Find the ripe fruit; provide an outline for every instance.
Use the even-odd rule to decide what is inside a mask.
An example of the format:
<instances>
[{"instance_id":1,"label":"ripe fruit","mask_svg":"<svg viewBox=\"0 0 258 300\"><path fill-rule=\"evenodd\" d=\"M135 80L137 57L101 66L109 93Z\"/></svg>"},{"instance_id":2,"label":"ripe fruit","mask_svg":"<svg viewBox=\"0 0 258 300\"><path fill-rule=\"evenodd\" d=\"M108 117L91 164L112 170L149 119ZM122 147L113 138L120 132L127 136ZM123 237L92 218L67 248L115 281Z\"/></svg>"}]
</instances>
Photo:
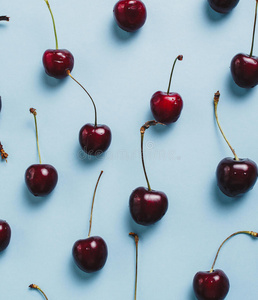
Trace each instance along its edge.
<instances>
[{"instance_id":1,"label":"ripe fruit","mask_svg":"<svg viewBox=\"0 0 258 300\"><path fill-rule=\"evenodd\" d=\"M0 112L2 108L2 104L1 95L0 97Z\"/></svg>"},{"instance_id":2,"label":"ripe fruit","mask_svg":"<svg viewBox=\"0 0 258 300\"><path fill-rule=\"evenodd\" d=\"M213 10L214 9L216 12L223 13L227 13L229 12L238 4L239 0L208 0L209 4Z\"/></svg>"},{"instance_id":3,"label":"ripe fruit","mask_svg":"<svg viewBox=\"0 0 258 300\"><path fill-rule=\"evenodd\" d=\"M210 271L204 272L197 272L193 280L193 288L195 295L198 300L224 300L229 291L230 285L227 275L223 271L218 269L214 270L215 264L220 251L225 242L229 240L230 238L239 234L246 234L256 238L258 237L258 233L251 231L239 231L234 233L224 240L220 246L215 257L213 264Z\"/></svg>"},{"instance_id":4,"label":"ripe fruit","mask_svg":"<svg viewBox=\"0 0 258 300\"><path fill-rule=\"evenodd\" d=\"M252 41L251 50L249 55L241 53L234 56L231 62L231 72L233 79L237 85L243 88L251 88L255 87L258 83L258 57L253 56L253 51L255 32L257 15L257 11L258 1L256 1L255 16Z\"/></svg>"},{"instance_id":5,"label":"ripe fruit","mask_svg":"<svg viewBox=\"0 0 258 300\"><path fill-rule=\"evenodd\" d=\"M98 184L103 171L101 171L97 182L95 188L93 197L91 210L90 225L89 229L88 238L79 240L74 243L72 251L73 257L76 264L83 272L90 273L95 272L103 268L107 260L108 252L107 246L105 242L101 237L97 236L90 237L92 224L92 220L94 201Z\"/></svg>"},{"instance_id":6,"label":"ripe fruit","mask_svg":"<svg viewBox=\"0 0 258 300\"><path fill-rule=\"evenodd\" d=\"M35 289L41 292L45 298L47 300L48 300L47 296L46 295L40 287L35 284L32 284L28 286L32 289Z\"/></svg>"},{"instance_id":7,"label":"ripe fruit","mask_svg":"<svg viewBox=\"0 0 258 300\"><path fill-rule=\"evenodd\" d=\"M1 143L0 141L0 152L1 158L7 162L8 155L3 148L2 144Z\"/></svg>"},{"instance_id":8,"label":"ripe fruit","mask_svg":"<svg viewBox=\"0 0 258 300\"><path fill-rule=\"evenodd\" d=\"M87 94L91 100L94 108L95 114L95 122L94 124L88 123L83 126L80 130L79 135L79 140L81 147L83 150L85 152L89 155L96 156L101 154L106 151L109 147L111 142L112 136L110 128L106 125L101 124L97 124L97 113L96 106L91 96L85 88L71 75L70 71L67 71L67 73L75 82L81 86L81 87Z\"/></svg>"},{"instance_id":9,"label":"ripe fruit","mask_svg":"<svg viewBox=\"0 0 258 300\"><path fill-rule=\"evenodd\" d=\"M242 194L252 189L257 179L258 170L255 162L251 160L246 158L242 159L238 158L234 150L229 143L224 134L218 120L217 110L220 94L221 93L217 92L214 97L214 103L215 115L217 123L222 134L224 138L231 150L235 158L228 157L221 160L217 167L216 174L217 180L217 184L221 191L227 196L232 197Z\"/></svg>"},{"instance_id":10,"label":"ripe fruit","mask_svg":"<svg viewBox=\"0 0 258 300\"><path fill-rule=\"evenodd\" d=\"M130 236L134 237L136 248L136 261L135 276L135 287L134 296L134 300L136 300L137 289L137 285L138 271L138 248L139 236L136 234L132 232L130 232L129 235Z\"/></svg>"},{"instance_id":11,"label":"ripe fruit","mask_svg":"<svg viewBox=\"0 0 258 300\"><path fill-rule=\"evenodd\" d=\"M45 71L48 75L55 78L60 79L67 77L67 70L72 71L74 64L74 58L71 52L65 49L58 49L58 43L55 23L52 11L51 10L48 0L44 0L46 3L50 12L53 24L56 44L56 49L49 49L45 51L42 58Z\"/></svg>"},{"instance_id":12,"label":"ripe fruit","mask_svg":"<svg viewBox=\"0 0 258 300\"><path fill-rule=\"evenodd\" d=\"M150 186L145 167L143 155L143 142L145 130L152 126L159 124L159 123L153 120L145 123L141 128L140 133L141 131L141 155L143 168L148 187L148 189L143 187L139 187L134 190L130 196L129 203L130 211L131 215L135 222L141 225L145 225L145 226L153 224L160 220L166 212L168 207L168 201L167 196L163 192L152 190Z\"/></svg>"},{"instance_id":13,"label":"ripe fruit","mask_svg":"<svg viewBox=\"0 0 258 300\"><path fill-rule=\"evenodd\" d=\"M8 247L10 241L11 235L11 229L9 225L6 221L2 220L0 220L0 252L4 250Z\"/></svg>"},{"instance_id":14,"label":"ripe fruit","mask_svg":"<svg viewBox=\"0 0 258 300\"><path fill-rule=\"evenodd\" d=\"M10 18L6 16L0 16L0 21L9 21Z\"/></svg>"},{"instance_id":15,"label":"ripe fruit","mask_svg":"<svg viewBox=\"0 0 258 300\"><path fill-rule=\"evenodd\" d=\"M124 30L129 32L133 32L136 31L143 26L146 20L147 14L146 12L146 8L143 2L139 0L119 0L115 5L113 11L114 17L119 27Z\"/></svg>"},{"instance_id":16,"label":"ripe fruit","mask_svg":"<svg viewBox=\"0 0 258 300\"><path fill-rule=\"evenodd\" d=\"M31 108L30 111L33 115L34 117L36 133L36 137L38 152L40 164L34 164L27 168L26 172L25 173L25 181L28 188L31 193L35 196L45 196L52 192L56 185L58 180L58 174L56 170L52 165L46 164L42 164L41 161L41 157L39 148L38 137L37 121L36 118L37 113L35 109Z\"/></svg>"},{"instance_id":17,"label":"ripe fruit","mask_svg":"<svg viewBox=\"0 0 258 300\"><path fill-rule=\"evenodd\" d=\"M178 93L170 92L171 81L173 73L174 68L177 60L182 60L184 56L180 55L175 59L175 60L171 71L169 83L167 92L164 92L158 91L152 96L150 104L151 110L153 115L156 120L157 121L165 124L169 124L173 123L177 121L181 113L183 106L183 102L181 97Z\"/></svg>"}]
</instances>

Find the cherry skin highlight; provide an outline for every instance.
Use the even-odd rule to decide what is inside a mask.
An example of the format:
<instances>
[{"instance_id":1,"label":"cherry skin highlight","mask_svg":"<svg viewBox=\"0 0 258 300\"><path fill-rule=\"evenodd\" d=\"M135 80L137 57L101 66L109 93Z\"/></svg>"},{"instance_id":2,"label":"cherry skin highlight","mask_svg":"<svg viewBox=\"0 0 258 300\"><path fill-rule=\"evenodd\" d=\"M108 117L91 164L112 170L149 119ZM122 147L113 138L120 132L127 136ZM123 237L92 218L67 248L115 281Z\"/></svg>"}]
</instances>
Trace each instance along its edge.
<instances>
[{"instance_id":1,"label":"cherry skin highlight","mask_svg":"<svg viewBox=\"0 0 258 300\"><path fill-rule=\"evenodd\" d=\"M46 164L35 164L33 165L32 165L26 170L25 175L25 181L28 188L31 193L35 196L41 196L39 197L45 196L51 193L55 187L57 183L58 179L58 174L56 170L52 165Z\"/></svg>"},{"instance_id":2,"label":"cherry skin highlight","mask_svg":"<svg viewBox=\"0 0 258 300\"><path fill-rule=\"evenodd\" d=\"M74 58L71 52L65 49L49 49L44 52L43 57L42 59L46 74L50 76L55 78L60 79L67 77L67 70L72 71L74 64Z\"/></svg>"},{"instance_id":3,"label":"cherry skin highlight","mask_svg":"<svg viewBox=\"0 0 258 300\"><path fill-rule=\"evenodd\" d=\"M0 220L0 252L4 250L8 247L11 237L11 229L9 225L6 221L2 220Z\"/></svg>"},{"instance_id":4,"label":"cherry skin highlight","mask_svg":"<svg viewBox=\"0 0 258 300\"><path fill-rule=\"evenodd\" d=\"M149 190L143 187L138 187L131 193L129 201L130 212L132 217L136 223L142 225L147 226L155 223L161 219L165 214L168 208L168 200L166 195L162 192L153 190L149 191Z\"/></svg>"},{"instance_id":5,"label":"cherry skin highlight","mask_svg":"<svg viewBox=\"0 0 258 300\"><path fill-rule=\"evenodd\" d=\"M129 32L133 32L136 31L141 28L144 24L146 20L147 15L146 8L143 2L138 0L119 0L115 5L113 11L114 17L119 27L124 30Z\"/></svg>"},{"instance_id":6,"label":"cherry skin highlight","mask_svg":"<svg viewBox=\"0 0 258 300\"><path fill-rule=\"evenodd\" d=\"M217 269L212 272L207 271L207 272L197 272L193 280L193 287L195 295L198 300L221 300L225 299L225 298L228 293L230 286L230 284L228 278L225 273L221 270Z\"/></svg>"},{"instance_id":7,"label":"cherry skin highlight","mask_svg":"<svg viewBox=\"0 0 258 300\"><path fill-rule=\"evenodd\" d=\"M239 1L240 0L208 0L208 2L212 9L216 11L217 12L222 13L224 14L229 12L234 8L235 8Z\"/></svg>"}]
</instances>

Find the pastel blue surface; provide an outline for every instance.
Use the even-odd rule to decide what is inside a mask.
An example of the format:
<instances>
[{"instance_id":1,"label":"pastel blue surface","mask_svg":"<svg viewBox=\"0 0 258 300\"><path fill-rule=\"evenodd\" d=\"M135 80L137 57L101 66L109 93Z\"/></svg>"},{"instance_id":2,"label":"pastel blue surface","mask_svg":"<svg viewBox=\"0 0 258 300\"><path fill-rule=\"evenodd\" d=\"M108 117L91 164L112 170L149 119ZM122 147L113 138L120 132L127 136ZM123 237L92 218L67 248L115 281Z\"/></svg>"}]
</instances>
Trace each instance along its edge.
<instances>
[{"instance_id":1,"label":"pastel blue surface","mask_svg":"<svg viewBox=\"0 0 258 300\"><path fill-rule=\"evenodd\" d=\"M51 299L79 300L84 299L133 299L134 284L135 250L133 239L127 236L131 230L140 234L138 299L158 299L193 300L192 279L197 271L210 269L217 249L225 237L238 230L258 230L257 215L258 186L240 199L229 199L219 192L215 182L215 168L221 159L231 154L216 125L213 113L213 93L220 89L219 119L228 138L240 157L247 157L258 162L258 137L257 133L258 89L242 90L232 82L229 67L232 58L236 53L250 51L255 1L242 0L230 15L221 16L210 10L205 0L145 1L148 14L144 27L135 34L125 33L114 24L112 12L115 1L67 1L55 0L49 1L55 16L60 47L70 50L76 59L72 75L84 85L96 101L99 122L109 126L113 134L112 144L107 153L98 159L88 160L82 154L78 141L78 132L85 123L94 121L93 107L86 94L70 78L60 81L46 77L41 60L44 51L55 46L51 20L45 1L19 1L9 0L1 3L1 14L11 16L10 23L0 23L1 44L0 49L1 57L0 90L3 106L0 116L0 139L9 155L8 163L0 163L1 200L0 219L6 219L12 228L12 238L8 249L0 254L0 299L40 299L41 296L27 288L30 283L37 283ZM185 104L179 121L168 128L152 128L145 133L145 160L151 186L166 193L169 199L169 210L161 222L147 228L134 224L129 214L128 203L129 195L134 188L146 185L140 158L140 125L152 118L148 104L152 94L158 90L166 90L173 59L181 53L185 59L176 65L171 90L180 93ZM256 299L258 290L258 242L246 236L239 236L226 243L215 267L223 269L230 279L231 287L227 299ZM108 244L109 256L103 271L87 276L76 268L72 260L71 249L76 240L86 237L93 191L100 170L104 170L97 194L94 210L92 234L102 236ZM37 199L28 193L24 180L24 174L27 166L38 162L33 117L29 112L30 106L37 109L41 153L43 162L53 164L59 173L59 184L49 197ZM253 52L258 55L258 42Z\"/></svg>"}]
</instances>

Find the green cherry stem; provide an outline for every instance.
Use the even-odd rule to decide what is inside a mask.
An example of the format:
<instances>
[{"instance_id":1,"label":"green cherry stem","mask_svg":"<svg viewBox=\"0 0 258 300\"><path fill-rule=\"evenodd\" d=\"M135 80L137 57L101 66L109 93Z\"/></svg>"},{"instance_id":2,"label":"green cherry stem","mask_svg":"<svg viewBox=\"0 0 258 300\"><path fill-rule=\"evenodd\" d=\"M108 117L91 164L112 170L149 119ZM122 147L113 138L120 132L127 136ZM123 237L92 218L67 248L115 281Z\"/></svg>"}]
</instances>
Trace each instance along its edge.
<instances>
[{"instance_id":1,"label":"green cherry stem","mask_svg":"<svg viewBox=\"0 0 258 300\"><path fill-rule=\"evenodd\" d=\"M4 149L2 144L1 143L0 141L0 154L2 159L6 161L7 164L7 162L8 154L6 153Z\"/></svg>"},{"instance_id":2,"label":"green cherry stem","mask_svg":"<svg viewBox=\"0 0 258 300\"><path fill-rule=\"evenodd\" d=\"M41 292L44 296L46 300L48 300L47 296L46 295L43 291L42 289L41 291L41 288L35 284L32 284L28 286L32 289L35 289Z\"/></svg>"},{"instance_id":3,"label":"green cherry stem","mask_svg":"<svg viewBox=\"0 0 258 300\"><path fill-rule=\"evenodd\" d=\"M256 0L255 15L254 22L253 31L252 42L250 54L250 57L252 57L253 53L254 42L255 34L256 27L257 13L258 4L258 0Z\"/></svg>"},{"instance_id":4,"label":"green cherry stem","mask_svg":"<svg viewBox=\"0 0 258 300\"><path fill-rule=\"evenodd\" d=\"M91 100L94 108L95 116L95 128L97 125L97 111L96 106L93 100L93 99L87 90L72 76L70 71L68 69L66 72L68 76L69 76L84 90L87 94Z\"/></svg>"},{"instance_id":5,"label":"green cherry stem","mask_svg":"<svg viewBox=\"0 0 258 300\"><path fill-rule=\"evenodd\" d=\"M52 20L53 24L54 32L55 35L56 49L58 49L58 42L56 29L54 17L52 11L50 7L50 5L48 1L49 0L44 0L47 5L48 8L51 15Z\"/></svg>"},{"instance_id":6,"label":"green cherry stem","mask_svg":"<svg viewBox=\"0 0 258 300\"><path fill-rule=\"evenodd\" d=\"M223 245L231 238L237 235L242 234L246 234L256 238L258 237L258 233L257 232L249 231L239 231L237 232L236 232L232 234L223 241L219 248L217 252L212 266L210 272L211 273L213 272L216 261L218 257L220 251Z\"/></svg>"},{"instance_id":7,"label":"green cherry stem","mask_svg":"<svg viewBox=\"0 0 258 300\"><path fill-rule=\"evenodd\" d=\"M214 96L214 108L216 121L222 135L232 152L234 156L236 161L240 161L239 160L238 156L237 156L235 151L230 144L225 135L220 125L218 118L217 108L218 106L220 95L219 91L217 91Z\"/></svg>"},{"instance_id":8,"label":"green cherry stem","mask_svg":"<svg viewBox=\"0 0 258 300\"><path fill-rule=\"evenodd\" d=\"M169 95L170 89L172 78L173 73L175 66L175 65L177 61L178 60L182 61L183 59L183 55L179 55L174 61L171 72L170 76L169 83L167 91L167 95L168 93Z\"/></svg>"},{"instance_id":9,"label":"green cherry stem","mask_svg":"<svg viewBox=\"0 0 258 300\"><path fill-rule=\"evenodd\" d=\"M132 232L130 232L129 235L133 237L134 237L136 248L136 261L135 276L135 287L134 296L134 300L136 300L137 288L138 272L138 248L139 236L136 234Z\"/></svg>"},{"instance_id":10,"label":"green cherry stem","mask_svg":"<svg viewBox=\"0 0 258 300\"><path fill-rule=\"evenodd\" d=\"M37 120L36 118L37 114L36 109L32 108L30 108L30 113L32 113L34 117L35 125L36 135L36 139L38 151L39 160L40 164L42 164L40 151L39 144L38 133Z\"/></svg>"},{"instance_id":11,"label":"green cherry stem","mask_svg":"<svg viewBox=\"0 0 258 300\"><path fill-rule=\"evenodd\" d=\"M98 185L101 177L103 173L103 171L101 171L99 176L95 187L92 201L91 212L89 224L90 224L89 227L88 237L90 237L91 232L92 224L93 210L95 197Z\"/></svg>"}]
</instances>

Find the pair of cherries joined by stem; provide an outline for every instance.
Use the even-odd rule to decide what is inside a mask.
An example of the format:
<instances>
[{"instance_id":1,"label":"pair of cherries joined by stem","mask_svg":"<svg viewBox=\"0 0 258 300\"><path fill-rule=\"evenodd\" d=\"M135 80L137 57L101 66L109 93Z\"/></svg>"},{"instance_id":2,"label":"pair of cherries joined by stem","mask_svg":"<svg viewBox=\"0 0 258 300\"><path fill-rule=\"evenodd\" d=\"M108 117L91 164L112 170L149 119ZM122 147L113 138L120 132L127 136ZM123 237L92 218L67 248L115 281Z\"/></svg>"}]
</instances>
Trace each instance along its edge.
<instances>
[{"instance_id":1,"label":"pair of cherries joined by stem","mask_svg":"<svg viewBox=\"0 0 258 300\"><path fill-rule=\"evenodd\" d=\"M47 195L51 193L55 187L57 183L58 179L58 174L56 170L52 165L48 164L42 164L39 146L38 136L37 117L36 119L37 114L36 109L30 107L30 113L32 113L34 117L36 134L36 140L38 152L39 160L39 164L34 164L28 167L25 173L25 181L27 186L29 190L34 196L38 196L42 197Z\"/></svg>"},{"instance_id":2,"label":"pair of cherries joined by stem","mask_svg":"<svg viewBox=\"0 0 258 300\"><path fill-rule=\"evenodd\" d=\"M93 197L91 209L90 223L89 227L88 238L79 240L75 242L73 246L72 253L74 260L77 266L84 272L89 273L95 272L103 268L106 262L108 254L108 250L107 246L105 242L101 237L97 236L90 236L91 232L92 222L93 211L94 201L99 181L103 173L102 170L97 181L94 192Z\"/></svg>"},{"instance_id":3,"label":"pair of cherries joined by stem","mask_svg":"<svg viewBox=\"0 0 258 300\"><path fill-rule=\"evenodd\" d=\"M239 2L239 0L208 0L208 2L212 9L216 11L217 12L222 13L224 14L229 12L234 8L236 7Z\"/></svg>"},{"instance_id":4,"label":"pair of cherries joined by stem","mask_svg":"<svg viewBox=\"0 0 258 300\"><path fill-rule=\"evenodd\" d=\"M6 249L8 246L10 242L11 236L11 229L8 223L4 220L0 220L0 252Z\"/></svg>"},{"instance_id":5,"label":"pair of cherries joined by stem","mask_svg":"<svg viewBox=\"0 0 258 300\"><path fill-rule=\"evenodd\" d=\"M142 164L147 184L148 188L142 187L137 188L131 193L129 201L130 212L133 219L137 224L143 225L147 226L155 223L161 219L165 214L168 208L168 200L166 194L160 191L156 191L151 189L147 175L145 167L143 152L143 144L145 131L151 126L156 126L154 125L161 124L154 120L146 122L140 129L141 137L141 154Z\"/></svg>"},{"instance_id":6,"label":"pair of cherries joined by stem","mask_svg":"<svg viewBox=\"0 0 258 300\"><path fill-rule=\"evenodd\" d=\"M242 234L246 234L256 238L258 237L258 233L251 231L239 231L234 233L227 238L223 242L220 246L215 257L213 264L210 271L204 271L206 272L201 271L196 273L193 280L193 288L195 295L198 300L223 300L227 296L230 286L229 280L226 274L222 270L218 269L214 270L214 267L220 251L225 242L231 238L237 235Z\"/></svg>"},{"instance_id":7,"label":"pair of cherries joined by stem","mask_svg":"<svg viewBox=\"0 0 258 300\"><path fill-rule=\"evenodd\" d=\"M235 82L239 87L246 88L251 88L255 87L258 83L258 57L254 56L253 55L254 40L255 34L256 24L257 14L258 0L256 0L255 14L253 30L252 42L250 54L245 54L241 53L234 56L231 62L231 73L233 78Z\"/></svg>"},{"instance_id":8,"label":"pair of cherries joined by stem","mask_svg":"<svg viewBox=\"0 0 258 300\"><path fill-rule=\"evenodd\" d=\"M228 141L220 125L218 118L217 109L219 101L220 93L216 92L214 96L214 107L215 117L219 128L224 138L231 150L234 156L234 158L227 157L220 161L217 167L216 174L217 180L217 184L221 191L226 195L230 197L234 197L242 194L252 189L257 179L258 171L257 166L255 162L247 158L241 159L236 155L236 153Z\"/></svg>"},{"instance_id":9,"label":"pair of cherries joined by stem","mask_svg":"<svg viewBox=\"0 0 258 300\"><path fill-rule=\"evenodd\" d=\"M106 125L101 124L97 124L97 113L96 106L92 98L88 92L71 74L72 68L73 70L74 60L73 56L69 50L63 49L58 49L58 43L55 23L53 15L48 0L45 0L51 15L53 24L56 44L56 50L50 49L46 50L43 56L43 63L46 73L50 76L60 79L70 76L77 84L79 84L88 95L91 100L94 107L95 113L95 124L89 123L85 124L81 129L79 133L79 142L84 152L90 155L96 156L104 152L109 148L111 141L112 136L110 128Z\"/></svg>"}]
</instances>

